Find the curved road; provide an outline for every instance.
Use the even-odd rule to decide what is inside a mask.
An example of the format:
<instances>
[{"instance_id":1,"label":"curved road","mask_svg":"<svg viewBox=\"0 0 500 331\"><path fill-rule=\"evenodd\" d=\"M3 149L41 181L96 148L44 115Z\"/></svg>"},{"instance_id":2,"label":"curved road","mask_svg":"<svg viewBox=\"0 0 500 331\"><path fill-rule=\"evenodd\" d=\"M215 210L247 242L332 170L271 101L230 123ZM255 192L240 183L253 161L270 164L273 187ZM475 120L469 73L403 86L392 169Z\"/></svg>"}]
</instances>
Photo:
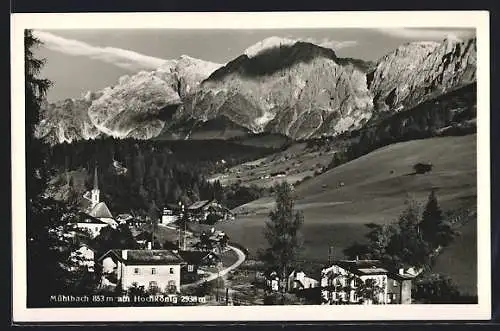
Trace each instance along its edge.
<instances>
[{"instance_id":1,"label":"curved road","mask_svg":"<svg viewBox=\"0 0 500 331\"><path fill-rule=\"evenodd\" d=\"M234 251L238 255L238 260L230 266L227 267L221 270L217 273L212 273L207 277L199 280L195 282L181 285L181 289L202 284L205 282L209 282L225 275L238 267L245 261L246 257L243 251L236 247L228 245L228 247ZM163 224L159 224L160 226L174 230L178 230L177 228ZM189 231L185 232L193 236L193 233Z\"/></svg>"},{"instance_id":2,"label":"curved road","mask_svg":"<svg viewBox=\"0 0 500 331\"><path fill-rule=\"evenodd\" d=\"M208 277L199 280L195 282L182 285L181 284L181 289L202 284L205 282L209 282L225 275L239 266L244 262L246 257L244 253L240 249L233 246L229 246L229 248L233 250L237 255L238 256L238 260L230 266L227 267L221 270L217 273L213 273Z\"/></svg>"}]
</instances>

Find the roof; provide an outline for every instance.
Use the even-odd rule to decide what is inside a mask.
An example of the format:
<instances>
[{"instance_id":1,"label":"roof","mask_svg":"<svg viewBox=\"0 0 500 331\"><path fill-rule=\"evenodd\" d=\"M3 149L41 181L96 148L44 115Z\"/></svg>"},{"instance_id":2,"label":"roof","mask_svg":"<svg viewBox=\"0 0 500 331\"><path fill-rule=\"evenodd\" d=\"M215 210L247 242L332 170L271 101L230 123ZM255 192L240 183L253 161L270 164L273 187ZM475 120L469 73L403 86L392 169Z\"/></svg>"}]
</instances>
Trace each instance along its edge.
<instances>
[{"instance_id":1,"label":"roof","mask_svg":"<svg viewBox=\"0 0 500 331\"><path fill-rule=\"evenodd\" d=\"M99 202L90 212L89 214L94 217L99 218L114 218L109 210L109 209L105 203L106 202Z\"/></svg>"},{"instance_id":2,"label":"roof","mask_svg":"<svg viewBox=\"0 0 500 331\"><path fill-rule=\"evenodd\" d=\"M99 257L98 260L99 261L105 258L106 256L113 255L119 260L122 261L121 254L121 250L117 249L113 249L108 251Z\"/></svg>"},{"instance_id":3,"label":"roof","mask_svg":"<svg viewBox=\"0 0 500 331\"><path fill-rule=\"evenodd\" d=\"M191 210L196 209L198 209L203 207L209 203L210 202L212 202L209 200L203 200L194 203L187 208Z\"/></svg>"},{"instance_id":4,"label":"roof","mask_svg":"<svg viewBox=\"0 0 500 331\"><path fill-rule=\"evenodd\" d=\"M127 258L123 260L122 254L122 250L118 249L108 251L98 259L100 260L109 255L115 255L115 257L123 263L127 265L158 265L179 264L183 262L183 259L177 254L171 251L167 250L127 250Z\"/></svg>"},{"instance_id":5,"label":"roof","mask_svg":"<svg viewBox=\"0 0 500 331\"><path fill-rule=\"evenodd\" d=\"M390 273L389 271L383 264L380 260L341 260L333 263L333 265L336 265L354 274L359 275L381 275Z\"/></svg>"},{"instance_id":6,"label":"roof","mask_svg":"<svg viewBox=\"0 0 500 331\"><path fill-rule=\"evenodd\" d=\"M199 251L179 251L178 253L182 258L185 261L190 264L200 264L204 259L209 258L213 258L218 259L219 257L215 254L213 252Z\"/></svg>"},{"instance_id":7,"label":"roof","mask_svg":"<svg viewBox=\"0 0 500 331\"><path fill-rule=\"evenodd\" d=\"M142 231L144 232L141 232L135 236L134 237L135 240L150 240L152 237L152 233L147 231Z\"/></svg>"},{"instance_id":8,"label":"roof","mask_svg":"<svg viewBox=\"0 0 500 331\"><path fill-rule=\"evenodd\" d=\"M391 279L402 281L405 280L411 280L415 278L416 276L408 274L401 274L394 272L392 272L388 274L388 277Z\"/></svg>"},{"instance_id":9,"label":"roof","mask_svg":"<svg viewBox=\"0 0 500 331\"><path fill-rule=\"evenodd\" d=\"M102 224L109 225L108 223L101 220L85 213L81 213L80 215L80 219L77 223L96 224Z\"/></svg>"},{"instance_id":10,"label":"roof","mask_svg":"<svg viewBox=\"0 0 500 331\"><path fill-rule=\"evenodd\" d=\"M126 264L152 264L157 265L175 263L182 263L183 259L177 254L169 250L128 250L127 255L127 259L123 262Z\"/></svg>"},{"instance_id":11,"label":"roof","mask_svg":"<svg viewBox=\"0 0 500 331\"><path fill-rule=\"evenodd\" d=\"M117 216L117 219L123 221L130 220L128 219L133 219L133 216L129 214L121 214Z\"/></svg>"},{"instance_id":12,"label":"roof","mask_svg":"<svg viewBox=\"0 0 500 331\"><path fill-rule=\"evenodd\" d=\"M165 203L164 209L167 208L165 209L174 210L179 210L182 208L177 204L171 203L167 203L166 205Z\"/></svg>"}]
</instances>

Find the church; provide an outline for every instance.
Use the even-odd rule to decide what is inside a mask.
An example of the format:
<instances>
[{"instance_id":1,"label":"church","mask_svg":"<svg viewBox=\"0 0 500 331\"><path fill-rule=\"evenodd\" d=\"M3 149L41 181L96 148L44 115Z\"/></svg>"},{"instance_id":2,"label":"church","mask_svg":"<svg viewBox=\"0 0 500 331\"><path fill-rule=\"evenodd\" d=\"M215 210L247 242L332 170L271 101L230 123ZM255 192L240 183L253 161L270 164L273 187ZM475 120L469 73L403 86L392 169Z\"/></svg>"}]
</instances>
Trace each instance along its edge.
<instances>
[{"instance_id":1,"label":"church","mask_svg":"<svg viewBox=\"0 0 500 331\"><path fill-rule=\"evenodd\" d=\"M82 212L79 220L76 224L76 228L89 232L92 238L98 236L102 228L109 226L115 229L118 225L105 202L100 201L100 192L98 184L98 170L96 166L94 176L94 183L93 188L90 192L86 192L83 196L82 205Z\"/></svg>"}]
</instances>

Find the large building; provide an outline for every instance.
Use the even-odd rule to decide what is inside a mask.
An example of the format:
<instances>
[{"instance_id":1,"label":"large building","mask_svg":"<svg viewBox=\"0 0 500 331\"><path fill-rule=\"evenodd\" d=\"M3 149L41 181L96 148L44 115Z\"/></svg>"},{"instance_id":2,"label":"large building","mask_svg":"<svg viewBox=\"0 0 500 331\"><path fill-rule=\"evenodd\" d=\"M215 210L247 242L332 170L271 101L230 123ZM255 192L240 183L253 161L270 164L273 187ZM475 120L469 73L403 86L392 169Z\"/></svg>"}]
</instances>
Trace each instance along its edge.
<instances>
[{"instance_id":1,"label":"large building","mask_svg":"<svg viewBox=\"0 0 500 331\"><path fill-rule=\"evenodd\" d=\"M166 250L110 250L99 258L98 261L102 266L103 274L105 278L117 281L111 284L120 286L122 290L127 290L131 287L142 287L147 291L153 292L176 293L180 292L181 278L181 267L184 263L182 257L172 251Z\"/></svg>"},{"instance_id":2,"label":"large building","mask_svg":"<svg viewBox=\"0 0 500 331\"><path fill-rule=\"evenodd\" d=\"M322 304L411 304L411 281L416 275L413 269L392 271L378 260L341 260L334 263L329 267L322 270L320 283L322 300Z\"/></svg>"}]
</instances>

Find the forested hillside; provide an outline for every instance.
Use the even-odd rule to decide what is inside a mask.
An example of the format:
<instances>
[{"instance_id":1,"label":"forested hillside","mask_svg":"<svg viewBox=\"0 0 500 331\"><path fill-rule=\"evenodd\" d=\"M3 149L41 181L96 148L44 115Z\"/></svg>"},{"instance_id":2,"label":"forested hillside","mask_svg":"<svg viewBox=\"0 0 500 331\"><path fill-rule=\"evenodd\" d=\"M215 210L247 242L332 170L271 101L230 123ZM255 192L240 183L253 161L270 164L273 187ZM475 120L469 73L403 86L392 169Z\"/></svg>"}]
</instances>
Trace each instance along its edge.
<instances>
[{"instance_id":1,"label":"forested hillside","mask_svg":"<svg viewBox=\"0 0 500 331\"><path fill-rule=\"evenodd\" d=\"M205 177L214 171L271 153L274 149L245 146L224 141L148 141L129 139L124 140L108 138L65 144L61 144L50 147L47 161L52 169L52 175L61 178L58 184L74 191L71 195L77 198L82 192L76 189L71 175L65 175L68 173L84 175L85 189L90 189L93 182L94 167L98 166L99 184L103 197L114 212L147 211L154 204L159 207L168 202L174 203L180 200L187 204L200 200L213 198L232 205L233 198L238 202L243 197L234 197L240 190L236 188L228 188L225 193L218 181L208 182ZM251 193L248 199L257 198ZM248 193L239 192L244 195Z\"/></svg>"}]
</instances>

